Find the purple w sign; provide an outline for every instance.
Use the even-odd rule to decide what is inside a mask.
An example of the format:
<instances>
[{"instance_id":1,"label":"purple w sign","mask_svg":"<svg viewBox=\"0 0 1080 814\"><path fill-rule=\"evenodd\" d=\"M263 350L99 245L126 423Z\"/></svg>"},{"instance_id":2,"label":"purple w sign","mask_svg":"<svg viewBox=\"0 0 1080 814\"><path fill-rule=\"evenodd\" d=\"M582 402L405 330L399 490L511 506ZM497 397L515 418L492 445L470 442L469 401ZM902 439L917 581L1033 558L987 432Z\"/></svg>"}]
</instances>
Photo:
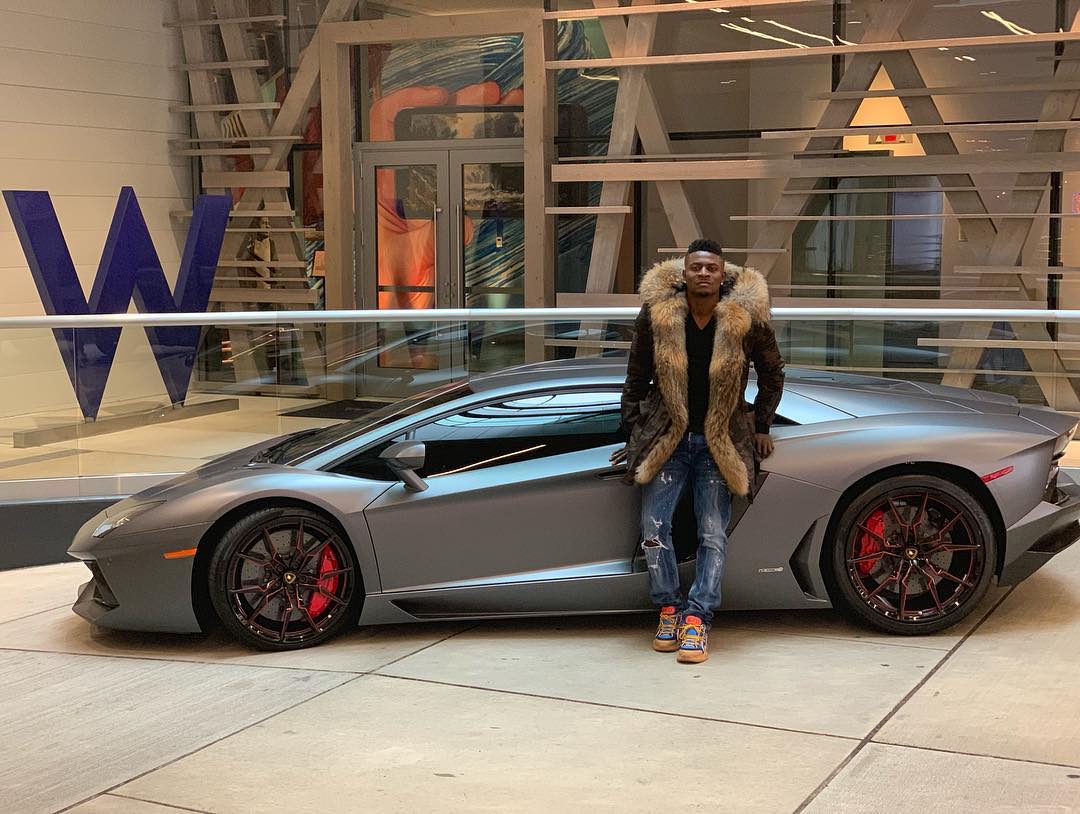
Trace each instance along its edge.
<instances>
[{"instance_id":1,"label":"purple w sign","mask_svg":"<svg viewBox=\"0 0 1080 814\"><path fill-rule=\"evenodd\" d=\"M174 293L169 286L132 187L122 187L89 300L85 296L48 192L34 191L6 191L2 192L47 315L71 316L126 313L132 298L141 313L205 313L231 207L231 197L202 195L196 201ZM91 421L97 417L122 330L119 326L53 330L83 415ZM186 397L201 331L199 326L145 326L145 330L172 404L182 404Z\"/></svg>"}]
</instances>

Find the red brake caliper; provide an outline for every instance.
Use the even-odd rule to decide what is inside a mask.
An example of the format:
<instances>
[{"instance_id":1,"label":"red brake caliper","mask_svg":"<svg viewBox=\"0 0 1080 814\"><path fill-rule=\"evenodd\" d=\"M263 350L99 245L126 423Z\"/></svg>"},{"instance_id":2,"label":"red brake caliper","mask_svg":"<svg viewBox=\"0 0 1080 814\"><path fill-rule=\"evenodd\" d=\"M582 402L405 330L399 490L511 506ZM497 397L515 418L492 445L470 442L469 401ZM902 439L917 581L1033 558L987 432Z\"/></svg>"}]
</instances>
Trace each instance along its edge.
<instances>
[{"instance_id":1,"label":"red brake caliper","mask_svg":"<svg viewBox=\"0 0 1080 814\"><path fill-rule=\"evenodd\" d=\"M858 540L856 557L863 557L882 551L882 546L880 541L885 535L885 511L880 509L872 513L867 519L865 526L872 534L864 531ZM856 563L858 572L862 576L867 576L880 561L881 556ZM881 536L875 538L875 534Z\"/></svg>"},{"instance_id":2,"label":"red brake caliper","mask_svg":"<svg viewBox=\"0 0 1080 814\"><path fill-rule=\"evenodd\" d=\"M324 549L321 555L317 572L320 576L339 568L339 561L332 547L328 545ZM318 617L331 602L321 592L314 592L309 602L309 611L312 617ZM331 576L320 579L319 587L327 593L333 594L337 589L342 575L335 574Z\"/></svg>"}]
</instances>

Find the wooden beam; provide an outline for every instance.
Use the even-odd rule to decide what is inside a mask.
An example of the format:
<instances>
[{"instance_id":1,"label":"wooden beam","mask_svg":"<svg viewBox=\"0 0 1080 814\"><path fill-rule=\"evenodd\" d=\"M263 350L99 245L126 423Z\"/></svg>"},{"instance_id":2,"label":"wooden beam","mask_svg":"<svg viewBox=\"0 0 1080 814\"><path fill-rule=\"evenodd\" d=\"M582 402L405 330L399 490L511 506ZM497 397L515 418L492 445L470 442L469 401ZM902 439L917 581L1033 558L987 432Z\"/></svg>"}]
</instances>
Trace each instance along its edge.
<instances>
[{"instance_id":1,"label":"wooden beam","mask_svg":"<svg viewBox=\"0 0 1080 814\"><path fill-rule=\"evenodd\" d=\"M285 141L293 142L302 141L303 137L299 135L249 135L241 137L232 137L226 136L170 139L170 144L217 143L256 142Z\"/></svg>"},{"instance_id":2,"label":"wooden beam","mask_svg":"<svg viewBox=\"0 0 1080 814\"><path fill-rule=\"evenodd\" d=\"M1069 81L1065 82L1039 82L1010 84L1006 83L996 84L935 87L924 87L869 90L849 90L810 95L806 98L818 100L860 100L872 98L912 97L948 95L968 95L1002 93L1025 93L1075 89L1080 88L1080 82Z\"/></svg>"},{"instance_id":3,"label":"wooden beam","mask_svg":"<svg viewBox=\"0 0 1080 814\"><path fill-rule=\"evenodd\" d=\"M885 187L840 189L786 190L782 191L781 195L842 195L892 193L972 192L973 186L958 186L954 187L940 186L926 186L924 187ZM1002 187L980 185L979 190L984 191L1049 191L1049 186L1029 187L1020 187L1016 186Z\"/></svg>"},{"instance_id":4,"label":"wooden beam","mask_svg":"<svg viewBox=\"0 0 1080 814\"><path fill-rule=\"evenodd\" d=\"M523 15L530 14L532 10L521 9L512 11L501 11L446 15L429 15L328 23L319 27L319 35L339 45L350 46L430 39L448 39L460 37L502 34L520 34L531 20Z\"/></svg>"},{"instance_id":5,"label":"wooden beam","mask_svg":"<svg viewBox=\"0 0 1080 814\"><path fill-rule=\"evenodd\" d=\"M976 123L929 125L902 124L837 128L830 130L795 130L763 132L760 138L764 140L784 140L823 136L837 136L846 137L868 135L889 135L899 133L925 134L934 133L987 132L1032 132L1042 130L1059 130L1080 128L1080 121L1064 121L1060 122L1038 122ZM883 147L891 146L885 143Z\"/></svg>"},{"instance_id":6,"label":"wooden beam","mask_svg":"<svg viewBox=\"0 0 1080 814\"><path fill-rule=\"evenodd\" d=\"M917 346L940 347L1003 348L1045 348L1057 350L1080 350L1080 342L1075 341L1035 340L994 340L990 339L980 340L921 338L917 338Z\"/></svg>"},{"instance_id":7,"label":"wooden beam","mask_svg":"<svg viewBox=\"0 0 1080 814\"><path fill-rule=\"evenodd\" d=\"M202 104L186 105L169 105L169 112L176 113L205 112L259 111L266 110L277 110L281 105L276 102L248 102L246 103Z\"/></svg>"},{"instance_id":8,"label":"wooden beam","mask_svg":"<svg viewBox=\"0 0 1080 814\"><path fill-rule=\"evenodd\" d=\"M671 228L674 240L685 245L703 234L701 227L681 181L662 181L656 183L656 189ZM647 75L643 79L635 125L642 149L648 154L672 154L668 131ZM608 18L599 20L611 53L622 53L626 47L628 26L621 20Z\"/></svg>"},{"instance_id":9,"label":"wooden beam","mask_svg":"<svg viewBox=\"0 0 1080 814\"><path fill-rule=\"evenodd\" d=\"M671 3L644 5L637 7L607 7L601 8L544 12L544 20L568 20L591 19L610 17L626 17L644 14L715 11L728 11L739 8L760 8L774 6L801 6L826 5L832 0L702 0L691 4Z\"/></svg>"},{"instance_id":10,"label":"wooden beam","mask_svg":"<svg viewBox=\"0 0 1080 814\"><path fill-rule=\"evenodd\" d=\"M723 250L725 254L732 253L747 253L752 252L757 253L780 254L786 254L790 250L786 248L772 248L768 249L754 248L742 248L723 246ZM656 249L656 253L663 254L685 254L686 247L681 248L675 247L673 248L660 248Z\"/></svg>"},{"instance_id":11,"label":"wooden beam","mask_svg":"<svg viewBox=\"0 0 1080 814\"><path fill-rule=\"evenodd\" d=\"M614 289L618 263L626 222L625 215L632 185L627 181L604 182L601 191L600 206L621 210L608 217L598 217L595 225L585 289L589 293L607 293ZM645 70L640 67L621 68L607 150L609 154L619 155L633 153L636 133L636 124L645 82ZM625 33L620 42L608 42L611 53L629 57L646 55L652 50L657 24L656 15L633 17L624 30L622 20L604 20L604 30L615 29ZM611 7L619 5L617 0L593 0L596 7ZM633 5L645 5L649 0L633 0ZM586 329L602 327L600 323L585 325Z\"/></svg>"},{"instance_id":12,"label":"wooden beam","mask_svg":"<svg viewBox=\"0 0 1080 814\"><path fill-rule=\"evenodd\" d=\"M237 286L237 287L212 289L210 296L210 302L228 303L250 303L254 302L272 304L295 303L316 304L320 298L318 289L310 288L306 290L270 289ZM253 277L252 282L261 282Z\"/></svg>"},{"instance_id":13,"label":"wooden beam","mask_svg":"<svg viewBox=\"0 0 1080 814\"><path fill-rule=\"evenodd\" d=\"M351 275L355 267L353 240L353 170L351 156L353 133L350 66L346 47L335 42L327 32L337 23L321 26L316 36L320 58L322 134L323 191L325 218L326 304L327 309L348 309L357 307Z\"/></svg>"},{"instance_id":14,"label":"wooden beam","mask_svg":"<svg viewBox=\"0 0 1080 814\"><path fill-rule=\"evenodd\" d=\"M516 17L523 41L523 75L524 109L523 162L525 223L524 246L524 303L526 307L551 307L555 301L555 217L545 211L548 204L556 201L549 171L554 161L557 106L555 78L542 69L543 64L557 53L554 26L544 25L541 9L521 10ZM547 357L540 337L526 336L526 361L541 361ZM493 20L499 15L477 15L491 18L493 28L503 24Z\"/></svg>"},{"instance_id":15,"label":"wooden beam","mask_svg":"<svg viewBox=\"0 0 1080 814\"><path fill-rule=\"evenodd\" d=\"M796 222L811 221L884 221L970 219L1013 219L1017 218L1030 219L1055 219L1080 217L1080 213L998 213L994 212L965 214L942 212L942 213L838 215L787 216L759 215L730 215L728 220L757 222L774 221Z\"/></svg>"},{"instance_id":16,"label":"wooden beam","mask_svg":"<svg viewBox=\"0 0 1080 814\"><path fill-rule=\"evenodd\" d=\"M841 148L828 150L748 151L703 153L660 153L624 154L572 156L560 157L558 163L599 163L615 161L635 161L639 162L661 160L689 160L749 158L766 158L799 155L854 155L864 151L849 150ZM814 136L816 133L808 132L807 135Z\"/></svg>"},{"instance_id":17,"label":"wooden beam","mask_svg":"<svg viewBox=\"0 0 1080 814\"><path fill-rule=\"evenodd\" d=\"M319 81L319 51L315 36L301 54L297 70L290 83L289 89L270 128L268 139L289 139L289 134L302 131L306 123L305 119L316 101ZM329 0L320 18L320 25L343 21L362 5L362 0ZM272 146L268 157L260 162L259 170L282 170L292 147L286 142Z\"/></svg>"},{"instance_id":18,"label":"wooden beam","mask_svg":"<svg viewBox=\"0 0 1080 814\"><path fill-rule=\"evenodd\" d=\"M599 205L597 206L553 206L545 208L545 213L551 215L585 215L618 214L631 214L633 211L632 207L620 205Z\"/></svg>"},{"instance_id":19,"label":"wooden beam","mask_svg":"<svg viewBox=\"0 0 1080 814\"><path fill-rule=\"evenodd\" d=\"M287 189L290 185L289 173L284 171L275 172L219 171L219 172L202 172L202 187L212 189L231 189L235 187L254 188L278 188Z\"/></svg>"},{"instance_id":20,"label":"wooden beam","mask_svg":"<svg viewBox=\"0 0 1080 814\"><path fill-rule=\"evenodd\" d=\"M184 63L171 66L172 70L191 72L214 71L230 70L236 68L262 69L269 67L269 60L253 59L252 60L230 61L212 61L192 63Z\"/></svg>"},{"instance_id":21,"label":"wooden beam","mask_svg":"<svg viewBox=\"0 0 1080 814\"><path fill-rule=\"evenodd\" d=\"M1027 35L1000 35L973 37L945 38L800 48L782 48L704 53L554 60L545 64L548 70L613 68L639 66L711 64L733 62L784 60L904 51L937 49L942 47L969 48L997 46L1023 46L1080 40L1080 31Z\"/></svg>"},{"instance_id":22,"label":"wooden beam","mask_svg":"<svg viewBox=\"0 0 1080 814\"><path fill-rule=\"evenodd\" d=\"M1065 276L1073 274L1080 273L1080 267L1048 266L962 266L958 265L953 268L954 274L967 275L984 275L988 274L1001 275L1024 275L1041 274L1045 275L1056 274Z\"/></svg>"},{"instance_id":23,"label":"wooden beam","mask_svg":"<svg viewBox=\"0 0 1080 814\"><path fill-rule=\"evenodd\" d=\"M238 259L234 260L220 260L217 265L218 268L307 268L307 262L303 260L289 259L285 259L270 261L247 260L243 259Z\"/></svg>"},{"instance_id":24,"label":"wooden beam","mask_svg":"<svg viewBox=\"0 0 1080 814\"><path fill-rule=\"evenodd\" d=\"M223 24L276 23L279 27L288 19L283 15L263 15L261 16L247 16L227 18L210 18L194 20L188 20L168 21L162 24L166 28L177 28L215 26Z\"/></svg>"},{"instance_id":25,"label":"wooden beam","mask_svg":"<svg viewBox=\"0 0 1080 814\"><path fill-rule=\"evenodd\" d=\"M188 157L207 156L228 156L251 155L266 155L270 153L270 149L265 147L246 147L242 148L210 148L188 149L172 149L171 155Z\"/></svg>"},{"instance_id":26,"label":"wooden beam","mask_svg":"<svg viewBox=\"0 0 1080 814\"><path fill-rule=\"evenodd\" d=\"M1014 153L966 154L958 156L898 156L862 158L855 156L836 159L795 159L719 161L680 161L644 163L614 163L603 165L558 165L552 168L552 180L557 183L591 181L738 180L772 178L790 178L813 179L832 177L890 177L900 175L940 175L961 173L974 174L980 173L1074 171L1080 169L1080 154L1055 152L1035 153Z\"/></svg>"},{"instance_id":27,"label":"wooden beam","mask_svg":"<svg viewBox=\"0 0 1080 814\"><path fill-rule=\"evenodd\" d=\"M893 2L867 5L862 35L862 43L888 42L898 37L900 27L914 8L920 8L918 0L894 0ZM756 266L766 278L775 266L778 256L764 250L783 247L789 242L795 226L785 223L769 223L758 230L753 242L756 249L761 249L747 254L747 263ZM880 70L881 60L878 54L857 54L849 60L843 75L835 86L838 91L859 90L869 87ZM788 178L784 191L796 194L778 196L772 213L779 215L804 213L812 198L797 192L812 190L820 179ZM829 100L819 118L818 128L829 129L850 126L862 104L855 100ZM806 144L807 149L831 149L841 146L838 139L826 137L814 137Z\"/></svg>"}]
</instances>

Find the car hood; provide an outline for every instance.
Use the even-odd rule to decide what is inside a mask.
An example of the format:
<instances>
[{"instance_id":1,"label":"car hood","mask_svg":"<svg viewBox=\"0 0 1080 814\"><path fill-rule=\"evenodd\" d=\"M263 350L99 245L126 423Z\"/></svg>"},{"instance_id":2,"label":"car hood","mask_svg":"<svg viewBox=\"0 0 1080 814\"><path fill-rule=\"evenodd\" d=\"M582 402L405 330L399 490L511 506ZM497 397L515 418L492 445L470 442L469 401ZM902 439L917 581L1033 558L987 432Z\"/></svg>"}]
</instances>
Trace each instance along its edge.
<instances>
[{"instance_id":1,"label":"car hood","mask_svg":"<svg viewBox=\"0 0 1080 814\"><path fill-rule=\"evenodd\" d=\"M786 387L856 417L925 412L951 412L1018 415L1021 411L1021 404L1016 398L1008 395L941 385L832 372L794 369L789 372Z\"/></svg>"}]
</instances>

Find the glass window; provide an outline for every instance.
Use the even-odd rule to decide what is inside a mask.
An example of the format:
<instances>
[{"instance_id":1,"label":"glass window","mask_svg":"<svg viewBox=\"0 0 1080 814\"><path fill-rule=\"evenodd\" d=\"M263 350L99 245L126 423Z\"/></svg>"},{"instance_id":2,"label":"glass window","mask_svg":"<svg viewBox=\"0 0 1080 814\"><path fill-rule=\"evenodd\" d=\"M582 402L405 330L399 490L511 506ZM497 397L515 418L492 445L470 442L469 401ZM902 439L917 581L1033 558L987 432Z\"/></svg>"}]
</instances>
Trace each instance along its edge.
<instances>
[{"instance_id":1,"label":"glass window","mask_svg":"<svg viewBox=\"0 0 1080 814\"><path fill-rule=\"evenodd\" d=\"M377 480L395 480L387 467L378 457L390 444L405 440L422 441L426 449L426 464L417 474L426 478L477 470L495 465L518 462L605 446L619 442L620 396L619 391L575 391L543 394L515 400L477 406L453 415L445 416L392 439L376 444L333 469L335 473Z\"/></svg>"}]
</instances>

